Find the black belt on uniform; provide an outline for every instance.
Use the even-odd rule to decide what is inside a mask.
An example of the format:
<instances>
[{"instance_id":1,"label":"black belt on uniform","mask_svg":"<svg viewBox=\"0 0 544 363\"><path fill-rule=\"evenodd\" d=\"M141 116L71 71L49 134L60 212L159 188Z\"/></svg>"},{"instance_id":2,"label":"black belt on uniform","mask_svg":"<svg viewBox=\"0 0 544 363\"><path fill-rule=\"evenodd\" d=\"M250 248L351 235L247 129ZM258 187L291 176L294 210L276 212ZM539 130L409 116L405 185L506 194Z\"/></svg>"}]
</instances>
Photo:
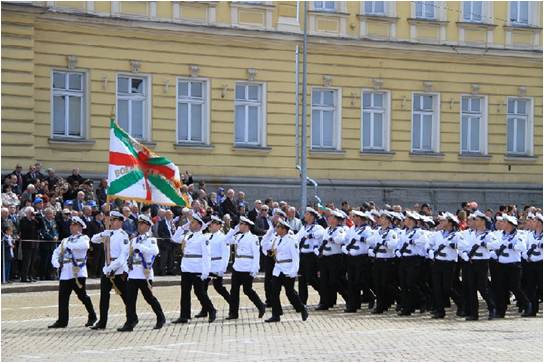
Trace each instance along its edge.
<instances>
[{"instance_id":1,"label":"black belt on uniform","mask_svg":"<svg viewBox=\"0 0 544 363\"><path fill-rule=\"evenodd\" d=\"M481 257L484 255L481 253L476 253L472 256L475 257Z\"/></svg>"},{"instance_id":2,"label":"black belt on uniform","mask_svg":"<svg viewBox=\"0 0 544 363\"><path fill-rule=\"evenodd\" d=\"M217 260L221 260L223 258L221 257L212 257L211 260L213 261Z\"/></svg>"},{"instance_id":3,"label":"black belt on uniform","mask_svg":"<svg viewBox=\"0 0 544 363\"><path fill-rule=\"evenodd\" d=\"M309 248L310 247L309 244L306 244L302 245L302 248Z\"/></svg>"},{"instance_id":4,"label":"black belt on uniform","mask_svg":"<svg viewBox=\"0 0 544 363\"><path fill-rule=\"evenodd\" d=\"M235 255L236 258L248 258L253 259L253 256L249 255Z\"/></svg>"},{"instance_id":5,"label":"black belt on uniform","mask_svg":"<svg viewBox=\"0 0 544 363\"><path fill-rule=\"evenodd\" d=\"M327 251L331 251L332 249L332 247L324 247L323 250Z\"/></svg>"},{"instance_id":6,"label":"black belt on uniform","mask_svg":"<svg viewBox=\"0 0 544 363\"><path fill-rule=\"evenodd\" d=\"M446 253L444 252L439 252L438 251L437 256L443 257L446 257Z\"/></svg>"},{"instance_id":7,"label":"black belt on uniform","mask_svg":"<svg viewBox=\"0 0 544 363\"><path fill-rule=\"evenodd\" d=\"M500 256L501 257L509 257L509 253L503 252L502 252Z\"/></svg>"},{"instance_id":8,"label":"black belt on uniform","mask_svg":"<svg viewBox=\"0 0 544 363\"><path fill-rule=\"evenodd\" d=\"M187 254L182 257L186 258L202 258L202 255L192 254Z\"/></svg>"},{"instance_id":9,"label":"black belt on uniform","mask_svg":"<svg viewBox=\"0 0 544 363\"><path fill-rule=\"evenodd\" d=\"M357 250L361 249L360 248L360 246L351 246L350 249Z\"/></svg>"},{"instance_id":10,"label":"black belt on uniform","mask_svg":"<svg viewBox=\"0 0 544 363\"><path fill-rule=\"evenodd\" d=\"M280 264L283 263L287 263L292 262L292 259L286 259L284 260L278 260L275 262Z\"/></svg>"},{"instance_id":11,"label":"black belt on uniform","mask_svg":"<svg viewBox=\"0 0 544 363\"><path fill-rule=\"evenodd\" d=\"M63 263L71 263L73 262L72 259L65 259L64 258ZM74 260L77 262L84 262L85 260L85 258L78 258Z\"/></svg>"}]
</instances>

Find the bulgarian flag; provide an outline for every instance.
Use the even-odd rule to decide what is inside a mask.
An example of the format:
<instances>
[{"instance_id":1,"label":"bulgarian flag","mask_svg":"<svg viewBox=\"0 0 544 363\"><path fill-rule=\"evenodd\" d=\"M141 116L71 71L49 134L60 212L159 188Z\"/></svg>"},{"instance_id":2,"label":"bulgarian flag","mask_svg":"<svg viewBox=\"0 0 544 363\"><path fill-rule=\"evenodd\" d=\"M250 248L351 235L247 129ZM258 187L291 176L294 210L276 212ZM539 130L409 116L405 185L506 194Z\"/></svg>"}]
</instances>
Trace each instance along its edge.
<instances>
[{"instance_id":1,"label":"bulgarian flag","mask_svg":"<svg viewBox=\"0 0 544 363\"><path fill-rule=\"evenodd\" d=\"M108 172L108 198L117 198L155 204L175 206L186 206L186 202L181 196L179 190L181 186L179 170L176 165L166 158L156 155L129 135L112 119L110 129L109 165Z\"/></svg>"}]
</instances>

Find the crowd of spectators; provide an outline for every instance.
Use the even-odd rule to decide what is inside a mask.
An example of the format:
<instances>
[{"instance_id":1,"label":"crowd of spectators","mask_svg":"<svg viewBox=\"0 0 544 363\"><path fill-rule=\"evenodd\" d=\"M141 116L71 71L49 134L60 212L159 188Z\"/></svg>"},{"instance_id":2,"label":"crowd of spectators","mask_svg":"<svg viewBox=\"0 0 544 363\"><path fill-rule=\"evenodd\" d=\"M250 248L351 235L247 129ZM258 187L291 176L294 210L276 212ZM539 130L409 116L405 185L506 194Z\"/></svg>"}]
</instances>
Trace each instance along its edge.
<instances>
[{"instance_id":1,"label":"crowd of spectators","mask_svg":"<svg viewBox=\"0 0 544 363\"><path fill-rule=\"evenodd\" d=\"M186 207L163 207L156 205L143 205L135 202L120 200L107 201L107 180L102 178L96 186L93 180L82 177L79 168L74 168L67 178L56 175L54 168L49 168L43 173L41 163L34 163L25 174L21 165L17 165L14 171L3 177L1 200L2 252L2 282L18 281L29 282L40 280L53 280L57 278L57 271L53 269L50 262L53 251L61 240L70 235L70 216L80 216L88 226L83 233L91 237L107 228L107 221L110 210L120 210L126 218L122 228L131 236L136 235L136 221L140 213L148 214L154 220L153 233L158 240L160 255L153 266L158 275L179 274L180 248L170 240L176 227L185 223L192 213L197 213L207 222L213 214L223 218L225 231L237 225L241 216L246 216L255 223L253 232L262 237L270 227L271 217L278 209L285 213L287 221L295 232L301 229L303 224L299 210L285 201L276 201L270 198L248 202L243 191L220 187L211 192L204 181L194 182L190 172L186 171L182 175L183 184L180 190L182 197L189 202ZM528 213L539 211L533 206L525 206L521 210L514 205L503 205L496 211L488 209L484 212L492 219L487 228L494 229L494 217L503 213L515 215L522 221ZM87 264L90 277L99 277L104 260L103 249L92 245L89 250ZM399 205L387 205L379 206L370 200L353 207L345 200L340 207L348 216L352 209L366 210L385 209L401 212L405 209ZM467 216L479 207L475 201L464 202L456 213L461 223L461 229L466 228ZM325 205L311 205L323 213L318 222L325 227L328 210L337 208L333 202ZM433 211L431 205L425 203L407 208L429 216L436 215L437 211Z\"/></svg>"}]
</instances>

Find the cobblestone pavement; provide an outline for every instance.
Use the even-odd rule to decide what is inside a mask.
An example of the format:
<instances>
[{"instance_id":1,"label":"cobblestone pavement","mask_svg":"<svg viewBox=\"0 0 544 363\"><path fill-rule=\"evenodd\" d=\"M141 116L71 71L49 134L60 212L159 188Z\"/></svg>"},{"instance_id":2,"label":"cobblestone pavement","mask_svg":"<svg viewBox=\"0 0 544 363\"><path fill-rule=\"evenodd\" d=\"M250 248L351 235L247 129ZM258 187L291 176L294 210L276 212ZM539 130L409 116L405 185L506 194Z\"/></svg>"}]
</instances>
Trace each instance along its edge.
<instances>
[{"instance_id":1,"label":"cobblestone pavement","mask_svg":"<svg viewBox=\"0 0 544 363\"><path fill-rule=\"evenodd\" d=\"M68 329L55 330L47 329L47 325L55 321L57 312L57 292L10 293L2 295L1 353L3 361L321 361L543 361L543 317L521 318L513 311L503 320L468 322L452 316L444 320L431 320L428 314L401 318L392 312L379 316L369 314L367 310L354 314L343 314L343 305L327 312L310 312L309 321L302 322L299 315L290 307L285 307L281 323L266 324L257 317L257 311L242 293L240 319L236 321L226 321L228 306L210 285L210 296L218 309L218 320L210 325L205 319L192 319L188 325L176 325L169 323L179 315L180 288L175 286L154 288L169 321L161 331L152 330L156 318L140 295L138 300L139 324L132 333L120 333L115 330L124 323L124 310L119 297L112 295L108 330L96 332L84 327L86 312L76 297L72 294L70 309L71 317ZM97 310L99 291L94 290L89 293ZM201 307L194 299L192 309L194 315ZM261 284L254 284L260 296L264 296ZM315 305L318 296L314 293L308 302ZM288 302L282 294L282 303ZM271 314L268 308L265 318Z\"/></svg>"}]
</instances>

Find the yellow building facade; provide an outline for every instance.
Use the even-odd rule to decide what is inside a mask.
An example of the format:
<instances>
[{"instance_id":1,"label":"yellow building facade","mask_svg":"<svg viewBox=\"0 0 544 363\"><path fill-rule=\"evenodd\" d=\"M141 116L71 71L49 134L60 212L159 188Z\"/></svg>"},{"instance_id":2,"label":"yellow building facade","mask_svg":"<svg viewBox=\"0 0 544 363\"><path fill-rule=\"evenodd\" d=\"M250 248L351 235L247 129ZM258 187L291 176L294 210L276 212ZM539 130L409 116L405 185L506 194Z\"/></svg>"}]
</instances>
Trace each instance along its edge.
<instances>
[{"instance_id":1,"label":"yellow building facade","mask_svg":"<svg viewBox=\"0 0 544 363\"><path fill-rule=\"evenodd\" d=\"M114 1L64 2L2 2L2 171L10 171L17 163L28 164L37 161L62 173L78 165L84 175L98 177L106 174L110 115L114 109L119 123L156 152L211 183L240 185L262 198L262 184L274 195L288 194L285 199L297 200L298 171L295 167L295 48L302 45L303 2L242 2ZM437 205L447 205L474 196L494 205L504 198L542 204L542 2L326 2L308 2L308 175L320 183L321 191L330 199L394 201L430 200Z\"/></svg>"}]
</instances>

